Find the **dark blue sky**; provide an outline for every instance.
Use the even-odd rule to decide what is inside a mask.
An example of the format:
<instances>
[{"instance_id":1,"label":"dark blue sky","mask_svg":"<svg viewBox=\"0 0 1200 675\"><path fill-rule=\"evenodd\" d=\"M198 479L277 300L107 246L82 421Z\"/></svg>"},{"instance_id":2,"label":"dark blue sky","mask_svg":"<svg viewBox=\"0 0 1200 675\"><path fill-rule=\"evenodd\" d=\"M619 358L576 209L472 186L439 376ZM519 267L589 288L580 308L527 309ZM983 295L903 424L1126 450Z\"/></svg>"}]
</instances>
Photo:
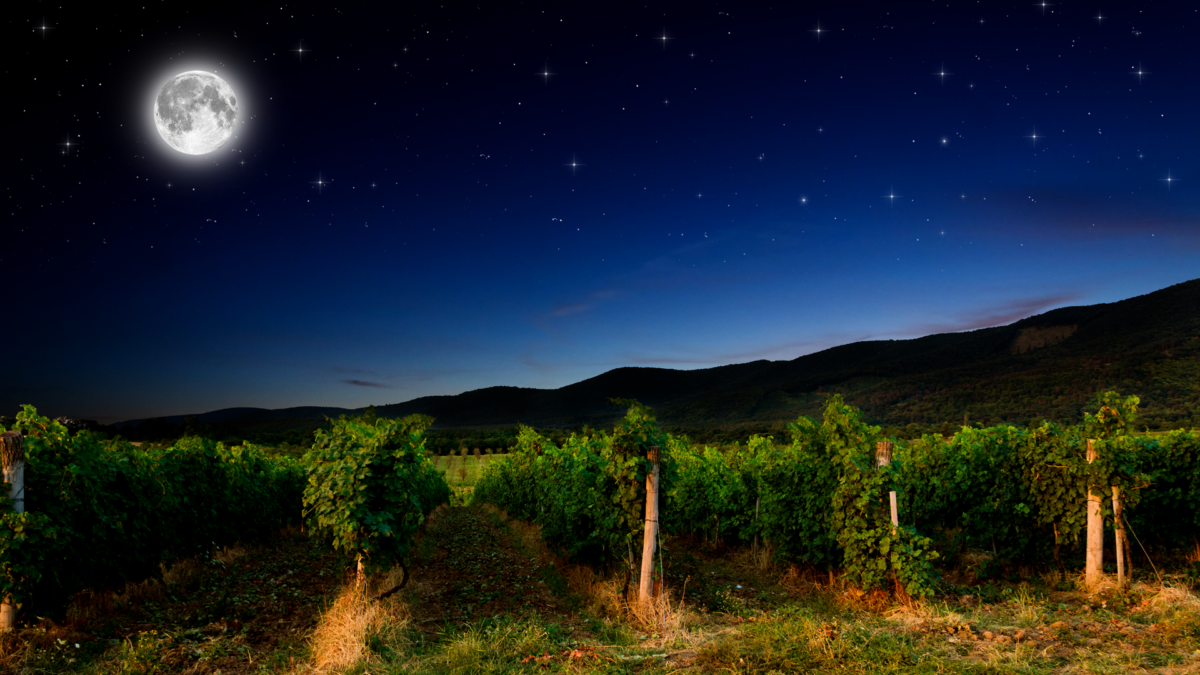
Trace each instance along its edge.
<instances>
[{"instance_id":1,"label":"dark blue sky","mask_svg":"<svg viewBox=\"0 0 1200 675\"><path fill-rule=\"evenodd\" d=\"M1197 9L1190 3L854 3L775 7L737 3L546 5L484 2L381 9L374 3L181 12L160 2L130 11L40 4L20 7L6 18L8 98L7 209L0 252L9 306L0 414L30 402L47 414L112 420L241 406L366 405L498 385L557 387L626 365L698 368L763 358L780 360L856 340L901 338L1001 324L1061 306L1116 301L1200 276ZM196 68L228 79L242 102L237 136L218 151L187 162L159 138L151 119L153 94L173 75Z\"/></svg>"}]
</instances>

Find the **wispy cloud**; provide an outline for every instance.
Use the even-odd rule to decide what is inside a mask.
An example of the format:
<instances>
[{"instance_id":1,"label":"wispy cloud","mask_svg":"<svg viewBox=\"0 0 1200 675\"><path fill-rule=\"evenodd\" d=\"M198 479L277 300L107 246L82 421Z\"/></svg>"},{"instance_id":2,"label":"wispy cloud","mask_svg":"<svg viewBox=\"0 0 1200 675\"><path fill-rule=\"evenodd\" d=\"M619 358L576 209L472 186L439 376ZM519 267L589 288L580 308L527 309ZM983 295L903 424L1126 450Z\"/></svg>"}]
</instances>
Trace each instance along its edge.
<instances>
[{"instance_id":1,"label":"wispy cloud","mask_svg":"<svg viewBox=\"0 0 1200 675\"><path fill-rule=\"evenodd\" d=\"M562 318L587 312L593 309L602 302L616 298L619 293L614 289L606 288L589 292L581 300L559 302L548 314L549 317Z\"/></svg>"},{"instance_id":2,"label":"wispy cloud","mask_svg":"<svg viewBox=\"0 0 1200 675\"><path fill-rule=\"evenodd\" d=\"M912 324L887 333L875 334L828 334L808 339L766 344L751 349L735 351L694 352L689 353L685 350L657 354L637 353L623 354L621 359L625 364L653 366L682 366L705 367L743 363L761 359L788 360L844 344L877 339L896 338L915 338L933 334L969 331L1008 324L1052 309L1076 303L1083 297L1075 292L1033 298L1023 298L980 309L961 312L942 321Z\"/></svg>"},{"instance_id":3,"label":"wispy cloud","mask_svg":"<svg viewBox=\"0 0 1200 675\"><path fill-rule=\"evenodd\" d=\"M550 312L550 316L557 317L565 317L587 311L593 306L592 303L582 302L577 303L558 305Z\"/></svg>"},{"instance_id":4,"label":"wispy cloud","mask_svg":"<svg viewBox=\"0 0 1200 675\"><path fill-rule=\"evenodd\" d=\"M807 340L789 341L764 345L752 349L735 351L684 354L626 354L621 357L626 364L643 365L690 365L702 367L744 363L761 359L778 360L789 360L835 346L868 338L862 337L831 336Z\"/></svg>"},{"instance_id":5,"label":"wispy cloud","mask_svg":"<svg viewBox=\"0 0 1200 675\"><path fill-rule=\"evenodd\" d=\"M1041 313L1050 309L1068 305L1081 299L1082 295L1075 293L1064 293L1044 297L1015 299L999 305L975 310L964 311L946 321L917 323L903 330L900 334L921 336L939 333L960 332L1004 325Z\"/></svg>"},{"instance_id":6,"label":"wispy cloud","mask_svg":"<svg viewBox=\"0 0 1200 675\"><path fill-rule=\"evenodd\" d=\"M393 387L389 385L377 382L355 379L346 379L342 381L343 383L359 387L375 388L388 389Z\"/></svg>"}]
</instances>

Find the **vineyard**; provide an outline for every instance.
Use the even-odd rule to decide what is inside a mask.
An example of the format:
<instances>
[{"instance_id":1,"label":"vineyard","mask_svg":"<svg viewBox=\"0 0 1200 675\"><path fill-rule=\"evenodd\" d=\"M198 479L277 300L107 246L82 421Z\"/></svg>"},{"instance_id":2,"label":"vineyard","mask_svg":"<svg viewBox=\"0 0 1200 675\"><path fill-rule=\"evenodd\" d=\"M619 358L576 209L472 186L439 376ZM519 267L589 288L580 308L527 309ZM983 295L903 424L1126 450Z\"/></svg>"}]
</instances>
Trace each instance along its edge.
<instances>
[{"instance_id":1,"label":"vineyard","mask_svg":"<svg viewBox=\"0 0 1200 675\"><path fill-rule=\"evenodd\" d=\"M635 406L615 433L571 437L559 447L525 428L509 458L489 467L476 483L475 497L539 525L548 544L569 558L600 564L632 564L643 504L635 488L647 474L646 447L664 447L663 532L732 544L766 543L779 561L841 571L846 579L868 590L893 584L910 595L927 596L937 591L937 570L969 551L990 551L982 576L1010 574L1021 568L1055 565L1065 570L1067 560L1078 559L1085 522L1084 500L1090 486L1116 487L1123 496L1123 520L1145 548L1163 554L1193 549L1200 524L1200 433L1180 430L1153 438L1128 434L1139 401L1107 393L1079 426L1063 427L1048 422L1034 428L965 429L951 438L931 435L896 445L891 465L877 467L875 455L880 429L860 422L857 411L831 396L820 424L803 418L790 426L791 442L783 445L768 437L752 436L743 447L723 450L689 445L688 440L660 432L646 409ZM900 525L893 527L888 514L888 492L899 495ZM1098 459L1090 462L1084 457L1088 439L1093 439ZM1109 529L1115 526L1111 504L1101 509Z\"/></svg>"},{"instance_id":2,"label":"vineyard","mask_svg":"<svg viewBox=\"0 0 1200 675\"><path fill-rule=\"evenodd\" d=\"M215 641L230 640L252 656L226 658L222 673L254 658L249 636L283 650L263 617L313 633L311 646L291 639L287 664L277 659L272 671L292 672L296 658L321 660L321 632L338 611L367 612L374 620L358 640L371 649L353 658L440 673L453 645L480 630L498 630L496 641L526 639L506 655L514 672L526 672L535 647L615 663L604 648L636 656L648 636L664 647L695 626L781 617L825 633L828 658L856 660L831 646L856 609L807 610L801 623L788 603L839 591L887 604L981 598L1003 607L1015 587L1029 605L1031 580L1057 579L1043 592L1066 597L1083 568L1089 492L1121 496L1097 505L1110 547L1115 531L1128 532L1122 552L1134 582L1095 591L1125 612L1149 612L1165 591L1164 572L1181 588L1200 578L1200 432L1182 430L1151 436L1134 433L1139 400L1110 393L1098 397L1078 425L1004 426L902 440L886 438L837 395L830 396L819 422L802 417L790 425L787 440L758 435L723 447L702 446L660 428L652 412L635 401L616 401L628 411L611 431L586 430L551 439L523 426L506 454L462 448L441 456L426 446L431 417L343 417L318 431L302 460L248 444L233 446L188 436L167 447L141 447L86 431L71 432L27 406L15 422L24 443L24 512L0 511L0 591L32 636L79 612L80 597L161 580L156 615L180 623L180 636L224 625ZM281 580L308 568L290 596L232 593L221 572L185 587L171 585L190 559L222 571L236 548L257 566L230 567L229 580L248 580L280 555L299 556ZM128 666L139 645L159 645L170 663L200 665L182 638L150 639L144 629L120 651L94 643L93 663L124 659L121 672L155 672L155 666ZM646 533L655 532L654 587L665 603L655 619L634 612L634 585ZM682 650L704 672L749 656L746 645L711 638L709 651ZM1178 590L1198 611L1154 653L1168 652L1200 634L1200 600ZM329 581L340 574L350 592L348 604L321 605ZM659 484L655 527L647 527L647 479L657 467ZM1049 612L1029 625L1030 635L1049 636ZM566 634L520 633L551 620ZM984 635L959 616L955 635ZM672 660L642 663L630 655L646 673L669 667ZM130 634L145 623L145 609L127 618ZM938 627L949 611L922 610ZM754 580L751 586L723 582L734 577ZM193 609L168 609L191 598ZM1092 602L1068 597L1091 612ZM227 626L244 626L225 639Z\"/></svg>"}]
</instances>

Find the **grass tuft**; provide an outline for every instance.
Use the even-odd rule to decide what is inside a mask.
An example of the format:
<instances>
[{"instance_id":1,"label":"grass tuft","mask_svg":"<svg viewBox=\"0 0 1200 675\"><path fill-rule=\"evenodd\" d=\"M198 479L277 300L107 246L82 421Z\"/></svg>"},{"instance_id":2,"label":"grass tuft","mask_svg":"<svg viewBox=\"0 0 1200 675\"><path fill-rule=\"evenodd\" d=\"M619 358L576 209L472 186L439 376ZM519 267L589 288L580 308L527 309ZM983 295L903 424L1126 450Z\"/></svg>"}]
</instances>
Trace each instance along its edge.
<instances>
[{"instance_id":1,"label":"grass tuft","mask_svg":"<svg viewBox=\"0 0 1200 675\"><path fill-rule=\"evenodd\" d=\"M342 672L358 664L369 664L378 657L373 645L385 643L392 645L403 641L402 633L409 623L407 611L402 604L390 600L378 602L365 598L360 590L350 586L345 588L321 618L311 637L312 665L318 673Z\"/></svg>"}]
</instances>

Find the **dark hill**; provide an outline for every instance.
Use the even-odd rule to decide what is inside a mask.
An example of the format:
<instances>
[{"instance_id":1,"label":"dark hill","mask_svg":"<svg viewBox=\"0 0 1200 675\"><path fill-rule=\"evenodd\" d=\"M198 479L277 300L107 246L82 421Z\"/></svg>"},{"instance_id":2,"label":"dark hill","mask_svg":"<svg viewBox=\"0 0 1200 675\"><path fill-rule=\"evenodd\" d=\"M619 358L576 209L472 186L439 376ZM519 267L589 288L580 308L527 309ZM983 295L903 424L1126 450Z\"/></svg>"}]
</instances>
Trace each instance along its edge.
<instances>
[{"instance_id":1,"label":"dark hill","mask_svg":"<svg viewBox=\"0 0 1200 675\"><path fill-rule=\"evenodd\" d=\"M1115 303L1057 309L1004 326L904 340L868 341L843 345L785 362L762 361L687 371L653 368L619 368L556 390L491 387L454 396L428 397L380 408L382 414L401 415L419 412L435 416L439 427L509 425L519 422L540 426L607 425L620 413L609 397L635 398L657 408L664 423L686 427L768 424L818 412L827 393L839 392L876 422L894 426L915 423L924 425L963 420L964 413L979 422L1025 422L1037 418L1075 420L1093 394L1111 388L1142 397L1144 417L1157 423L1191 423L1200 399L1200 280L1195 280Z\"/></svg>"},{"instance_id":2,"label":"dark hill","mask_svg":"<svg viewBox=\"0 0 1200 675\"><path fill-rule=\"evenodd\" d=\"M511 426L520 423L543 427L609 426L622 412L609 398L634 398L656 408L663 424L691 428L775 426L803 414L818 415L826 395L838 391L875 423L891 426L961 424L964 418L987 424L1002 422L1024 424L1035 419L1077 420L1087 402L1098 392L1110 389L1142 397L1144 425L1152 426L1200 425L1200 279L1114 303L1057 309L1004 326L904 340L866 341L839 346L789 361L760 361L696 370L624 367L554 390L496 386L451 396L432 396L378 407L379 415L398 416L419 413L435 416L437 428ZM230 409L199 416L221 415L223 419L313 418L353 411L316 407L279 410Z\"/></svg>"}]
</instances>

